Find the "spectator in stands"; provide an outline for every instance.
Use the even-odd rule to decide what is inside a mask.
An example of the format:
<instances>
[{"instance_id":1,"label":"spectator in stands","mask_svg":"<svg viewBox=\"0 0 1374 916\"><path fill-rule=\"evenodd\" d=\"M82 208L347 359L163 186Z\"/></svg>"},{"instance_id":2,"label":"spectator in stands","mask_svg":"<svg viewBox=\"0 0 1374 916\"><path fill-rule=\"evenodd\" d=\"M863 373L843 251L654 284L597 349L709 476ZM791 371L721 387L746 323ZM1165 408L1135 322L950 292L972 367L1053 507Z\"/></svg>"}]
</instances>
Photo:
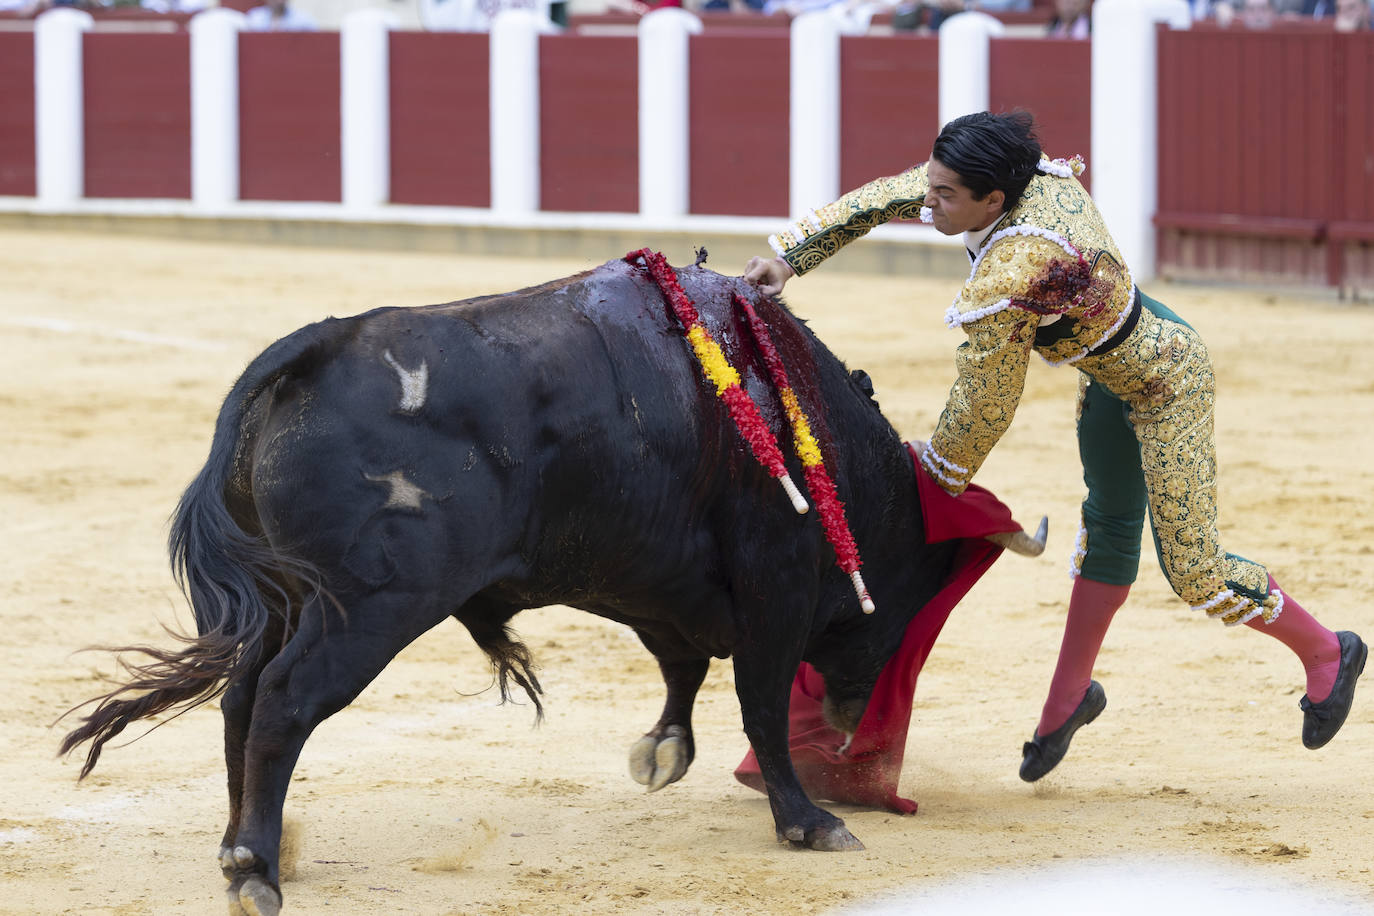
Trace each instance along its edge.
<instances>
[{"instance_id":1,"label":"spectator in stands","mask_svg":"<svg viewBox=\"0 0 1374 916\"><path fill-rule=\"evenodd\" d=\"M1369 0L1335 0L1334 28L1341 32L1367 31L1374 27L1374 23L1371 19Z\"/></svg>"},{"instance_id":2,"label":"spectator in stands","mask_svg":"<svg viewBox=\"0 0 1374 916\"><path fill-rule=\"evenodd\" d=\"M636 15L643 15L657 8L670 7L682 8L687 5L681 0L628 0L607 0L607 8L612 11L632 13ZM502 8L513 6L519 7L519 4L497 4ZM491 15L495 15L494 11Z\"/></svg>"},{"instance_id":3,"label":"spectator in stands","mask_svg":"<svg viewBox=\"0 0 1374 916\"><path fill-rule=\"evenodd\" d=\"M1088 39L1091 33L1091 0L1055 0L1055 12L1048 25L1047 33L1048 37L1080 39Z\"/></svg>"},{"instance_id":4,"label":"spectator in stands","mask_svg":"<svg viewBox=\"0 0 1374 916\"><path fill-rule=\"evenodd\" d=\"M892 7L893 13L892 26L897 31L909 31L930 32L937 31L944 20L969 8L965 0L898 0Z\"/></svg>"},{"instance_id":5,"label":"spectator in stands","mask_svg":"<svg viewBox=\"0 0 1374 916\"><path fill-rule=\"evenodd\" d=\"M935 0L926 4L928 11L928 23L931 31L938 31L943 22L950 17L968 9L965 0Z\"/></svg>"},{"instance_id":6,"label":"spectator in stands","mask_svg":"<svg viewBox=\"0 0 1374 916\"><path fill-rule=\"evenodd\" d=\"M700 9L707 11L714 12L749 13L757 13L762 11L764 4L764 0L707 0Z\"/></svg>"},{"instance_id":7,"label":"spectator in stands","mask_svg":"<svg viewBox=\"0 0 1374 916\"><path fill-rule=\"evenodd\" d=\"M286 0L267 0L266 4L250 9L246 14L246 29L252 31L314 31L317 27L315 21L309 16L291 7Z\"/></svg>"},{"instance_id":8,"label":"spectator in stands","mask_svg":"<svg viewBox=\"0 0 1374 916\"><path fill-rule=\"evenodd\" d=\"M211 6L210 0L140 0L140 6L144 9L158 13L195 13L206 9Z\"/></svg>"},{"instance_id":9,"label":"spectator in stands","mask_svg":"<svg viewBox=\"0 0 1374 916\"><path fill-rule=\"evenodd\" d=\"M1236 10L1232 0L1189 0L1190 15L1194 21L1213 20L1221 27L1228 27L1234 19ZM1330 2L1330 0L1314 0L1314 2Z\"/></svg>"},{"instance_id":10,"label":"spectator in stands","mask_svg":"<svg viewBox=\"0 0 1374 916\"><path fill-rule=\"evenodd\" d=\"M877 0L765 0L762 11L765 15L783 14L792 17L805 13L823 10L835 17L842 25L850 30L860 32L867 30L875 13L882 6L888 5Z\"/></svg>"},{"instance_id":11,"label":"spectator in stands","mask_svg":"<svg viewBox=\"0 0 1374 916\"><path fill-rule=\"evenodd\" d=\"M427 8L430 14L424 20L426 28L432 31L489 32L494 21L501 13L517 10L528 11L547 19L552 26L565 27L568 23L568 4L563 0L449 0ZM642 15L654 8L668 6L677 7L683 5L682 0L651 0L647 3L640 0L609 0L605 7L607 11Z\"/></svg>"},{"instance_id":12,"label":"spectator in stands","mask_svg":"<svg viewBox=\"0 0 1374 916\"><path fill-rule=\"evenodd\" d=\"M91 4L80 0L19 0L11 6L0 5L0 10L16 9L23 16L35 16L52 8L59 7L85 8Z\"/></svg>"},{"instance_id":13,"label":"spectator in stands","mask_svg":"<svg viewBox=\"0 0 1374 916\"><path fill-rule=\"evenodd\" d=\"M1246 28L1258 30L1268 29L1272 27L1276 18L1276 11L1272 0L1243 0L1239 16L1241 24Z\"/></svg>"}]
</instances>

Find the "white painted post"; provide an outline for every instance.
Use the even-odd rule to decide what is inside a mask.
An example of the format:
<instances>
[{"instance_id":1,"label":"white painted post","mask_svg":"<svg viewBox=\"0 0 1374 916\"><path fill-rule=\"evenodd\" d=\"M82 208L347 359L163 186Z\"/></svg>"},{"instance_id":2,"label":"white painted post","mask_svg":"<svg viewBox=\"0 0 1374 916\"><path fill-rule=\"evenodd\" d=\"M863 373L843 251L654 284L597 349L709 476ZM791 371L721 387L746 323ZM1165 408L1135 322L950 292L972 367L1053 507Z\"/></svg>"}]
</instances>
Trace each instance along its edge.
<instances>
[{"instance_id":1,"label":"white painted post","mask_svg":"<svg viewBox=\"0 0 1374 916\"><path fill-rule=\"evenodd\" d=\"M833 15L822 10L800 14L792 22L790 33L790 92L789 217L798 218L839 197L840 129L840 23Z\"/></svg>"},{"instance_id":2,"label":"white painted post","mask_svg":"<svg viewBox=\"0 0 1374 916\"><path fill-rule=\"evenodd\" d=\"M239 124L238 36L247 18L242 13L228 8L214 8L195 15L189 25L191 48L191 110L192 202L197 209L223 209L238 199L240 171Z\"/></svg>"},{"instance_id":3,"label":"white painted post","mask_svg":"<svg viewBox=\"0 0 1374 916\"><path fill-rule=\"evenodd\" d=\"M1004 34L1005 28L1000 21L984 13L968 11L951 16L942 23L938 33L938 103L940 127L961 116L987 110L990 96L990 39Z\"/></svg>"},{"instance_id":4,"label":"white painted post","mask_svg":"<svg viewBox=\"0 0 1374 916\"><path fill-rule=\"evenodd\" d=\"M1165 21L1174 29L1189 29L1192 20L1186 0L1098 0L1093 7L1093 33L1091 53L1091 136L1092 160L1089 164L1093 196L1136 282L1154 277L1157 267L1153 217L1157 208L1157 44L1154 24Z\"/></svg>"},{"instance_id":5,"label":"white painted post","mask_svg":"<svg viewBox=\"0 0 1374 916\"><path fill-rule=\"evenodd\" d=\"M389 11L374 8L357 10L345 16L340 33L340 87L342 204L347 208L372 208L387 203L390 193L389 32L398 22Z\"/></svg>"},{"instance_id":6,"label":"white painted post","mask_svg":"<svg viewBox=\"0 0 1374 916\"><path fill-rule=\"evenodd\" d=\"M37 18L34 33L34 63L36 194L40 204L59 208L77 201L84 196L84 148L83 33L93 25L90 13L64 8L50 10Z\"/></svg>"},{"instance_id":7,"label":"white painted post","mask_svg":"<svg viewBox=\"0 0 1374 916\"><path fill-rule=\"evenodd\" d=\"M690 188L689 107L689 35L701 33L703 26L700 18L679 7L661 7L642 16L638 28L638 52L639 212L646 219L671 220L688 213Z\"/></svg>"},{"instance_id":8,"label":"white painted post","mask_svg":"<svg viewBox=\"0 0 1374 916\"><path fill-rule=\"evenodd\" d=\"M540 182L540 148L539 35L547 20L531 10L512 9L500 11L494 19L490 35L490 108L491 208L495 213L510 215L536 212L539 206Z\"/></svg>"}]
</instances>

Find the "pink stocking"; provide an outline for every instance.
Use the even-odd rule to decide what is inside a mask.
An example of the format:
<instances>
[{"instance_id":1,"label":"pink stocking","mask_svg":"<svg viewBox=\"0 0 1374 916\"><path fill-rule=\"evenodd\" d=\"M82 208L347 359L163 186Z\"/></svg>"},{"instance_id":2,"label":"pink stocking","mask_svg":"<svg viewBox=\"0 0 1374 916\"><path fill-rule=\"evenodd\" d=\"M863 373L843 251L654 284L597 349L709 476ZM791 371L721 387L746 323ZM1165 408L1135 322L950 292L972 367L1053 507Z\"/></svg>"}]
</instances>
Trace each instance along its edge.
<instances>
[{"instance_id":1,"label":"pink stocking","mask_svg":"<svg viewBox=\"0 0 1374 916\"><path fill-rule=\"evenodd\" d=\"M1266 623L1258 616L1246 622L1246 626L1276 638L1298 655L1305 669L1307 695L1312 702L1320 702L1328 698L1340 666L1340 645L1335 633L1326 628L1307 612L1288 593L1282 593L1284 600L1279 617L1271 623ZM1271 576L1268 581L1271 591L1279 588Z\"/></svg>"},{"instance_id":2,"label":"pink stocking","mask_svg":"<svg viewBox=\"0 0 1374 916\"><path fill-rule=\"evenodd\" d=\"M1110 585L1078 576L1074 584L1057 664L1036 733L1042 736L1050 734L1064 724L1082 701L1089 685L1094 664L1115 612L1125 603L1130 585Z\"/></svg>"}]
</instances>

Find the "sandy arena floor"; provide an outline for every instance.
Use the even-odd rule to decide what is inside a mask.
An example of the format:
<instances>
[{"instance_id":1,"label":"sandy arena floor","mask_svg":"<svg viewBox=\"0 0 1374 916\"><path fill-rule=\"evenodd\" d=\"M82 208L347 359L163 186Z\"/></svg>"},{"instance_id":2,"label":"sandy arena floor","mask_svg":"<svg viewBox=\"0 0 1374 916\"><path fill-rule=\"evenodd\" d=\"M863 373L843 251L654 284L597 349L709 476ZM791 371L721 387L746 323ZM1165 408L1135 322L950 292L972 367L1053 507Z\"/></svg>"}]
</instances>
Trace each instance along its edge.
<instances>
[{"instance_id":1,"label":"sandy arena floor","mask_svg":"<svg viewBox=\"0 0 1374 916\"><path fill-rule=\"evenodd\" d=\"M919 683L902 789L921 803L917 816L835 807L868 850L837 855L776 846L766 800L730 776L746 747L728 664L715 664L697 706L698 758L684 781L649 796L626 775L626 751L660 712L658 669L626 629L560 607L526 613L515 621L542 666L548 720L536 731L530 706L498 706L485 661L456 623L438 628L404 653L354 705L322 726L307 745L286 807L299 829L293 878L284 885L287 913L528 914L828 914L886 893L939 914L949 888L1016 888L1017 900L986 911L1035 913L1037 881L1057 867L1100 878L1199 866L1234 904L1242 888L1296 887L1308 906L1374 913L1374 682L1368 679L1344 732L1317 754L1299 743L1301 676L1293 657L1274 640L1198 618L1172 596L1149 555L1133 597L1110 634L1097 671L1111 703L1057 771L1034 788L1017 780L1021 744L1033 730L1058 646L1081 483L1072 429L1076 373L1035 362L1020 416L979 476L1029 523L1050 515L1050 549L1038 560L1004 556L954 614ZM43 232L0 231L0 425L6 438L0 472L0 697L0 912L7 914L196 914L225 912L215 855L226 814L219 714L211 703L107 754L93 776L77 785L78 759L56 759L62 711L101 691L110 656L75 651L91 644L170 641L160 628L190 621L165 563L166 519L206 455L214 414L241 368L269 342L309 321L386 305L417 305L518 288L586 268L588 263L209 244ZM1188 318L1208 339L1218 368L1222 527L1231 550L1260 560L1325 623L1374 638L1374 372L1374 308L1270 293L1154 284L1148 290ZM956 282L863 278L821 271L789 286L789 301L844 360L873 374L886 414L906 437L925 437L943 404L959 336L940 322ZM1140 892L1078 882L1061 912L1131 913ZM1173 911L1217 913L1198 891Z\"/></svg>"}]
</instances>

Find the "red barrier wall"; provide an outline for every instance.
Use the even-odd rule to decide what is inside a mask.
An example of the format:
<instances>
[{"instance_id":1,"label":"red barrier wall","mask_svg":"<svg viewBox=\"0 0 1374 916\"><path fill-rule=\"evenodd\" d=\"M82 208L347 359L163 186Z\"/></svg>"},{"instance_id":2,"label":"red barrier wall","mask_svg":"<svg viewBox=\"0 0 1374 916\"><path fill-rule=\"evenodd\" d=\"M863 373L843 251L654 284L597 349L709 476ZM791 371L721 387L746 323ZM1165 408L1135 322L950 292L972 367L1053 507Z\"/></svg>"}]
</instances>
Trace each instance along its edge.
<instances>
[{"instance_id":1,"label":"red barrier wall","mask_svg":"<svg viewBox=\"0 0 1374 916\"><path fill-rule=\"evenodd\" d=\"M0 32L0 196L35 196L36 190L34 125L34 63L32 34L28 32Z\"/></svg>"},{"instance_id":2,"label":"red barrier wall","mask_svg":"<svg viewBox=\"0 0 1374 916\"><path fill-rule=\"evenodd\" d=\"M1196 24L1190 31L1159 30L1159 267L1166 275L1374 287L1374 34L1336 34L1319 21L1258 31ZM690 212L783 218L788 212L789 38L786 30L754 22L747 28L719 24L690 39ZM190 63L185 33L97 30L85 35L85 182L91 197L188 198L190 194ZM541 37L542 208L581 212L636 212L638 205L637 44L630 33ZM402 203L489 207L488 36L450 33L393 33L391 59L392 199ZM245 200L341 200L338 36L337 32L240 35L240 187ZM841 39L841 185L843 191L926 158L937 129L937 38L899 35ZM1005 38L991 42L991 106L998 111L1022 106L1036 114L1045 148L1053 155L1083 153L1090 163L1090 42ZM32 31L0 32L0 195L35 195Z\"/></svg>"},{"instance_id":3,"label":"red barrier wall","mask_svg":"<svg viewBox=\"0 0 1374 916\"><path fill-rule=\"evenodd\" d=\"M926 160L938 131L938 39L932 36L903 35L888 37L843 37L840 46L840 133L840 190L849 191L874 178L893 175Z\"/></svg>"},{"instance_id":4,"label":"red barrier wall","mask_svg":"<svg viewBox=\"0 0 1374 916\"><path fill-rule=\"evenodd\" d=\"M1328 255L1324 247L1325 225L1342 190L1338 153L1345 117L1331 101L1341 96L1342 38L1330 31L1286 30L1281 26L1265 32L1212 29L1159 32L1159 265L1167 275L1322 283L1328 274Z\"/></svg>"},{"instance_id":5,"label":"red barrier wall","mask_svg":"<svg viewBox=\"0 0 1374 916\"><path fill-rule=\"evenodd\" d=\"M246 32L239 36L240 106L240 197L249 200L306 201L341 201L339 33L290 33Z\"/></svg>"},{"instance_id":6,"label":"red barrier wall","mask_svg":"<svg viewBox=\"0 0 1374 916\"><path fill-rule=\"evenodd\" d=\"M1065 158L1081 153L1089 167L1080 180L1091 189L1091 42L1085 40L1038 38L995 38L990 42L989 109L998 113L1023 107L1034 116L1043 150L1052 157Z\"/></svg>"},{"instance_id":7,"label":"red barrier wall","mask_svg":"<svg viewBox=\"0 0 1374 916\"><path fill-rule=\"evenodd\" d=\"M89 32L83 36L85 196L96 198L191 198L190 38L188 33L145 33Z\"/></svg>"},{"instance_id":8,"label":"red barrier wall","mask_svg":"<svg viewBox=\"0 0 1374 916\"><path fill-rule=\"evenodd\" d=\"M390 174L391 200L395 203L477 207L490 207L489 39L486 34L441 32L393 32L390 36Z\"/></svg>"},{"instance_id":9,"label":"red barrier wall","mask_svg":"<svg viewBox=\"0 0 1374 916\"><path fill-rule=\"evenodd\" d=\"M786 30L773 32L759 28L738 31L722 29L693 36L689 42L690 92L689 211L695 214L786 217L789 209L789 39Z\"/></svg>"},{"instance_id":10,"label":"red barrier wall","mask_svg":"<svg viewBox=\"0 0 1374 916\"><path fill-rule=\"evenodd\" d=\"M635 36L594 36L550 35L540 37L540 209L550 211L638 212L638 45Z\"/></svg>"},{"instance_id":11,"label":"red barrier wall","mask_svg":"<svg viewBox=\"0 0 1374 916\"><path fill-rule=\"evenodd\" d=\"M1342 288L1374 289L1374 33L1337 35L1336 42L1341 70L1338 79L1338 103L1345 117L1337 152L1338 159L1333 206L1334 221L1328 226L1328 281Z\"/></svg>"},{"instance_id":12,"label":"red barrier wall","mask_svg":"<svg viewBox=\"0 0 1374 916\"><path fill-rule=\"evenodd\" d=\"M1337 104L1344 116L1343 135L1339 144L1333 213L1340 220L1374 223L1374 33L1367 32L1335 36L1341 71L1337 77Z\"/></svg>"}]
</instances>

